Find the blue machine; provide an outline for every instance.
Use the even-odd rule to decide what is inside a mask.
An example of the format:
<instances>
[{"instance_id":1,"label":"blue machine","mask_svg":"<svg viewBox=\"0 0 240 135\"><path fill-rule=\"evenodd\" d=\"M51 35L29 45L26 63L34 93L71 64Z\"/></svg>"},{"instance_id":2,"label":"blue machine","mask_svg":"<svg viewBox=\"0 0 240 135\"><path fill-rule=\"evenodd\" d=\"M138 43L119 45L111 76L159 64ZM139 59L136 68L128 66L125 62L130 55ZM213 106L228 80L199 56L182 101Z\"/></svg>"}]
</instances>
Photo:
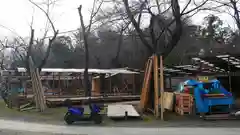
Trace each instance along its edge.
<instances>
[{"instance_id":1,"label":"blue machine","mask_svg":"<svg viewBox=\"0 0 240 135\"><path fill-rule=\"evenodd\" d=\"M207 113L211 110L208 109L212 107L212 106L225 105L231 106L234 102L234 100L232 95L233 94L229 92L224 88L223 88L218 80L213 80L206 83L207 82L200 82L193 80L189 80L187 83L187 85L194 86L194 96L195 100L196 110L198 113ZM212 90L217 89L218 89L221 94L210 94Z\"/></svg>"},{"instance_id":2,"label":"blue machine","mask_svg":"<svg viewBox=\"0 0 240 135\"><path fill-rule=\"evenodd\" d=\"M66 103L67 102L68 110L64 117L65 122L68 124L72 124L77 121L94 121L95 124L99 124L102 123L102 116L100 114L101 108L95 104L90 104L89 107L91 112L89 113L91 114L84 114L84 108L82 107L74 107L71 105L71 101L69 100L65 101L65 105Z\"/></svg>"}]
</instances>

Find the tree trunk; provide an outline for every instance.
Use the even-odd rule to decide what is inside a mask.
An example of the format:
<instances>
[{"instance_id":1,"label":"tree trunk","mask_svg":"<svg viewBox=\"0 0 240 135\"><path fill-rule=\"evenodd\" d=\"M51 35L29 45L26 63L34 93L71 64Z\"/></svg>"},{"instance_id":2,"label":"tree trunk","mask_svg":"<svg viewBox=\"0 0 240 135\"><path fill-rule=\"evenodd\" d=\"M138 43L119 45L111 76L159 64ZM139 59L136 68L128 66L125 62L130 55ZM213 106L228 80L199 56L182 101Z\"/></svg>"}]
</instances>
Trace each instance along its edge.
<instances>
[{"instance_id":1,"label":"tree trunk","mask_svg":"<svg viewBox=\"0 0 240 135\"><path fill-rule=\"evenodd\" d=\"M87 37L86 30L83 20L83 17L81 12L82 8L82 5L80 5L78 9L80 20L82 31L84 40L85 56L85 64L84 77L85 93L86 96L91 96L91 91L89 87L89 82L90 84L89 79L88 71L89 61L89 54L88 45L88 41ZM81 42L81 39L80 40Z\"/></svg>"}]
</instances>

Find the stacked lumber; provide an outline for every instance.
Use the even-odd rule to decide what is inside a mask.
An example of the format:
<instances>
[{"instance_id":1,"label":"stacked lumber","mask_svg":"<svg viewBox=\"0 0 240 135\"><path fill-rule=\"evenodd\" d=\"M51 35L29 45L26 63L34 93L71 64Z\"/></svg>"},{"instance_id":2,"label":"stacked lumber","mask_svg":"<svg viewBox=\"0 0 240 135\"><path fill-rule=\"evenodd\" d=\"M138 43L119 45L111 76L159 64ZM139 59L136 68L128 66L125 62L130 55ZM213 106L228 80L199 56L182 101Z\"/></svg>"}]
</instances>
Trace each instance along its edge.
<instances>
[{"instance_id":1,"label":"stacked lumber","mask_svg":"<svg viewBox=\"0 0 240 135\"><path fill-rule=\"evenodd\" d=\"M176 102L175 111L179 114L181 115L190 114L192 113L193 102L193 98L191 94L179 93L177 93L176 96Z\"/></svg>"},{"instance_id":2,"label":"stacked lumber","mask_svg":"<svg viewBox=\"0 0 240 135\"><path fill-rule=\"evenodd\" d=\"M36 109L41 112L43 112L46 108L46 102L44 94L44 92L40 78L40 76L37 68L35 68L31 57L29 59L30 77L31 76L32 87L34 95L35 102L36 106Z\"/></svg>"}]
</instances>

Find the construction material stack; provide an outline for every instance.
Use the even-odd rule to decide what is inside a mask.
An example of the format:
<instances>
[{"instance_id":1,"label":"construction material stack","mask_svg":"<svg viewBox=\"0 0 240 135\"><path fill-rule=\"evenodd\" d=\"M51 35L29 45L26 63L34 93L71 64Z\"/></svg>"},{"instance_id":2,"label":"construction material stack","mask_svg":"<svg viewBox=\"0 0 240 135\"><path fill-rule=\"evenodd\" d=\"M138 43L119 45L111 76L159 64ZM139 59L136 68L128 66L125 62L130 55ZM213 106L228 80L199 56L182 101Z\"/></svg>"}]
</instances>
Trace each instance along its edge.
<instances>
[{"instance_id":1,"label":"construction material stack","mask_svg":"<svg viewBox=\"0 0 240 135\"><path fill-rule=\"evenodd\" d=\"M191 114L192 112L193 102L193 98L191 94L179 93L177 93L176 96L176 102L175 111L180 115Z\"/></svg>"}]
</instances>

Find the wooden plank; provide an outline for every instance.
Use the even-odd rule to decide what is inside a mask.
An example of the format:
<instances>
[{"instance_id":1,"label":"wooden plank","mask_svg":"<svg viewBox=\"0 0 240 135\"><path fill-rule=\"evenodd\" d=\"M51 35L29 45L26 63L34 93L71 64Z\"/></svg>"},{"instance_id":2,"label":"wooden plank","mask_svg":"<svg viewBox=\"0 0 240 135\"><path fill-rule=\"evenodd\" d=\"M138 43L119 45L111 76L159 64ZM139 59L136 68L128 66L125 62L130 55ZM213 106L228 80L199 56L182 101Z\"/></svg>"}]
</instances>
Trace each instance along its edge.
<instances>
[{"instance_id":1,"label":"wooden plank","mask_svg":"<svg viewBox=\"0 0 240 135\"><path fill-rule=\"evenodd\" d=\"M148 63L147 61L145 72L143 84L141 95L140 102L140 107L142 110L142 112L145 108L146 110L148 99L149 101L149 90L150 80L152 73L151 75L152 71L152 67L153 65L152 58L153 57L149 58Z\"/></svg>"},{"instance_id":2,"label":"wooden plank","mask_svg":"<svg viewBox=\"0 0 240 135\"><path fill-rule=\"evenodd\" d=\"M92 78L92 95L95 96L99 96L100 94L100 79L98 78Z\"/></svg>"},{"instance_id":3,"label":"wooden plank","mask_svg":"<svg viewBox=\"0 0 240 135\"><path fill-rule=\"evenodd\" d=\"M164 113L164 84L163 69L163 59L161 55L160 57L160 83L161 97L161 120L164 120L164 115L163 117Z\"/></svg>"},{"instance_id":4,"label":"wooden plank","mask_svg":"<svg viewBox=\"0 0 240 135\"><path fill-rule=\"evenodd\" d=\"M41 105L41 111L44 111L46 108L46 102L44 94L44 91L42 83L40 79L40 77L38 69L37 68L35 73L36 75L36 80L38 85L38 89L40 94L39 94L41 102L40 101Z\"/></svg>"},{"instance_id":5,"label":"wooden plank","mask_svg":"<svg viewBox=\"0 0 240 135\"><path fill-rule=\"evenodd\" d=\"M157 55L154 55L153 60L154 58L154 64L153 62L154 68L154 105L155 103L154 109L155 115L158 119L159 115L159 79L158 64L158 59Z\"/></svg>"},{"instance_id":6,"label":"wooden plank","mask_svg":"<svg viewBox=\"0 0 240 135\"><path fill-rule=\"evenodd\" d=\"M101 97L91 97L92 98L90 99L94 101L95 100L116 100L120 99L118 100L131 99L139 99L139 96L137 95L135 96L115 96ZM54 102L55 101L63 101L67 99L74 100L88 100L90 97L77 97L71 98L65 97L67 98L47 98L46 100Z\"/></svg>"},{"instance_id":7,"label":"wooden plank","mask_svg":"<svg viewBox=\"0 0 240 135\"><path fill-rule=\"evenodd\" d=\"M44 92L42 86L41 79L40 81L40 76L38 71L39 70L35 68L34 65L32 58L30 56L29 60L29 64L30 72L31 80L32 84L35 97L36 109L37 109L42 112L43 111L45 110L46 106L46 102L44 98Z\"/></svg>"},{"instance_id":8,"label":"wooden plank","mask_svg":"<svg viewBox=\"0 0 240 135\"><path fill-rule=\"evenodd\" d=\"M135 74L133 74L132 77L133 90L133 94L136 94L136 87L135 78Z\"/></svg>"},{"instance_id":9,"label":"wooden plank","mask_svg":"<svg viewBox=\"0 0 240 135\"><path fill-rule=\"evenodd\" d=\"M119 117L117 118L121 117L125 117L125 112L127 112L127 116L134 117L140 117L140 115L132 105L122 104L110 104L112 105L108 105L107 110L107 116L110 117Z\"/></svg>"},{"instance_id":10,"label":"wooden plank","mask_svg":"<svg viewBox=\"0 0 240 135\"><path fill-rule=\"evenodd\" d=\"M165 100L164 105L164 109L171 110L169 111L173 110L174 95L173 93L169 92L164 92L164 102ZM159 103L160 104L161 104L161 100L162 101L160 96L159 100L160 98Z\"/></svg>"}]
</instances>

